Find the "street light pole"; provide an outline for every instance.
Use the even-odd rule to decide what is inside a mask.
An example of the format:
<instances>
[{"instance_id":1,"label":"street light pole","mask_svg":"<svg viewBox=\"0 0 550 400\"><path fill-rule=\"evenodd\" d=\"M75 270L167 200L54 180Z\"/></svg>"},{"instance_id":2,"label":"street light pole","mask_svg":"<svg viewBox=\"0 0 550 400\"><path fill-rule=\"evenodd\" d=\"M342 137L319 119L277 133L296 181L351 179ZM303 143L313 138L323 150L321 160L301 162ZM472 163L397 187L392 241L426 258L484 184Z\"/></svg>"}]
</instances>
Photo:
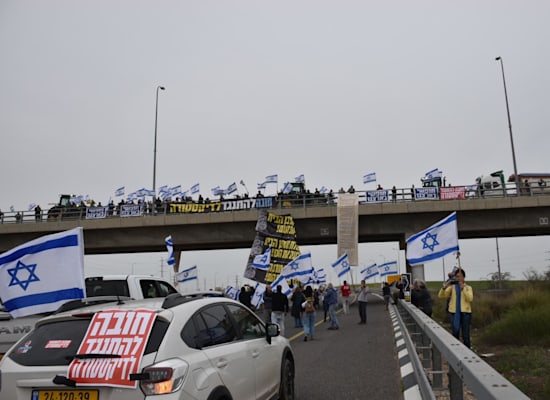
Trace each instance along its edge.
<instances>
[{"instance_id":1,"label":"street light pole","mask_svg":"<svg viewBox=\"0 0 550 400\"><path fill-rule=\"evenodd\" d=\"M154 153L153 176L153 187L152 189L154 193L155 198L156 196L156 166L157 144L157 130L158 112L158 108L159 90L165 90L165 87L159 85L156 89L156 100L155 115L154 138Z\"/></svg>"},{"instance_id":2,"label":"street light pole","mask_svg":"<svg viewBox=\"0 0 550 400\"><path fill-rule=\"evenodd\" d=\"M504 88L506 106L510 137L512 154L514 171L516 190L516 196L519 196L520 192L520 186L517 168L512 130L511 120L510 115L506 84L502 57L499 56L495 58L496 61L500 61L501 68Z\"/></svg>"}]
</instances>

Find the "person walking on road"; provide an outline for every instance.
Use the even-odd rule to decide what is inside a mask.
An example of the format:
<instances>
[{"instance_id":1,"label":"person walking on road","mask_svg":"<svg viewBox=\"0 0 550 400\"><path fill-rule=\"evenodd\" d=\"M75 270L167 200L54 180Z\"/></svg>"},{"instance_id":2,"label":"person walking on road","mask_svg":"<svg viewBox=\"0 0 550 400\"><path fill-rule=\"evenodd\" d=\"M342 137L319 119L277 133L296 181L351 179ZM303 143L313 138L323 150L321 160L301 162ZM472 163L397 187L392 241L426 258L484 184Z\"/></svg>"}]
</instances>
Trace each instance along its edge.
<instances>
[{"instance_id":1,"label":"person walking on road","mask_svg":"<svg viewBox=\"0 0 550 400\"><path fill-rule=\"evenodd\" d=\"M303 314L302 305L306 298L300 286L297 286L292 294L290 299L292 303L291 308L291 314L294 318L294 328L303 328L302 321L302 312Z\"/></svg>"},{"instance_id":2,"label":"person walking on road","mask_svg":"<svg viewBox=\"0 0 550 400\"><path fill-rule=\"evenodd\" d=\"M344 280L343 284L341 287L341 291L343 303L343 312L346 316L349 312L350 300L351 288L348 284L346 280Z\"/></svg>"},{"instance_id":3,"label":"person walking on road","mask_svg":"<svg viewBox=\"0 0 550 400\"><path fill-rule=\"evenodd\" d=\"M385 303L385 309L388 310L389 305L391 297L391 288L388 282L387 281L385 281L382 289L384 301Z\"/></svg>"},{"instance_id":4,"label":"person walking on road","mask_svg":"<svg viewBox=\"0 0 550 400\"><path fill-rule=\"evenodd\" d=\"M338 293L336 289L334 289L333 284L329 282L326 292L324 300L328 303L329 307L330 323L329 330L335 330L339 329L339 323L336 316L336 309L338 302Z\"/></svg>"},{"instance_id":5,"label":"person walking on road","mask_svg":"<svg viewBox=\"0 0 550 400\"><path fill-rule=\"evenodd\" d=\"M314 338L315 325L316 315L316 310L314 305L314 301L313 297L306 297L306 300L302 304L303 310L304 308L303 319L304 337L304 341L313 340Z\"/></svg>"},{"instance_id":6,"label":"person walking on road","mask_svg":"<svg viewBox=\"0 0 550 400\"><path fill-rule=\"evenodd\" d=\"M365 280L362 280L357 299L358 301L359 314L360 318L359 324L366 324L367 322L367 300L368 288L366 284Z\"/></svg>"},{"instance_id":7,"label":"person walking on road","mask_svg":"<svg viewBox=\"0 0 550 400\"><path fill-rule=\"evenodd\" d=\"M288 299L286 295L282 293L282 286L277 284L277 291L273 293L272 298L272 303L271 322L279 325L280 329L281 336L284 336L285 328L285 316L289 309L289 304Z\"/></svg>"},{"instance_id":8,"label":"person walking on road","mask_svg":"<svg viewBox=\"0 0 550 400\"><path fill-rule=\"evenodd\" d=\"M270 284L267 284L264 291L263 296L264 318L265 322L270 322L271 320L272 304L272 299L273 293Z\"/></svg>"},{"instance_id":9,"label":"person walking on road","mask_svg":"<svg viewBox=\"0 0 550 400\"><path fill-rule=\"evenodd\" d=\"M413 282L413 288L411 291L411 303L421 310L427 315L431 317L432 313L433 304L432 299L430 292L427 288L424 281L416 278Z\"/></svg>"}]
</instances>

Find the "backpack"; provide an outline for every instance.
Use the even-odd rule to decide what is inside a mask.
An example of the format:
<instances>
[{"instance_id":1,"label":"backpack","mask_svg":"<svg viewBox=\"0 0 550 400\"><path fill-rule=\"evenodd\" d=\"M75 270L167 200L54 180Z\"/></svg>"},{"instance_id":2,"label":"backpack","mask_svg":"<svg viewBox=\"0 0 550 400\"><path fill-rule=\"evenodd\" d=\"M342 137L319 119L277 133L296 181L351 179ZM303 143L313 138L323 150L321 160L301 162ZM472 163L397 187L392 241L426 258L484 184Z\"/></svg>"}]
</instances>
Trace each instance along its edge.
<instances>
[{"instance_id":1,"label":"backpack","mask_svg":"<svg viewBox=\"0 0 550 400\"><path fill-rule=\"evenodd\" d=\"M315 312L315 308L312 302L311 301L307 301L304 308L306 313L310 314Z\"/></svg>"}]
</instances>

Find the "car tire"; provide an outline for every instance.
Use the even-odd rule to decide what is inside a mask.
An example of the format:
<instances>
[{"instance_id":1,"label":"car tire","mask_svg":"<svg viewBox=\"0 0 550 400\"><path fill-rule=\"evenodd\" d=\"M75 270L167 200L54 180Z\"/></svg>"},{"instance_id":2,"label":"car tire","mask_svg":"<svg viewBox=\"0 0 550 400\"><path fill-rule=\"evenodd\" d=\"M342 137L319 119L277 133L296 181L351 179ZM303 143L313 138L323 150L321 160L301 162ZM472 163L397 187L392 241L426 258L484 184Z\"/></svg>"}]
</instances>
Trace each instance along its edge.
<instances>
[{"instance_id":1,"label":"car tire","mask_svg":"<svg viewBox=\"0 0 550 400\"><path fill-rule=\"evenodd\" d=\"M281 380L279 390L279 400L295 400L294 381L294 366L293 362L290 358L286 357L284 358L281 368Z\"/></svg>"}]
</instances>

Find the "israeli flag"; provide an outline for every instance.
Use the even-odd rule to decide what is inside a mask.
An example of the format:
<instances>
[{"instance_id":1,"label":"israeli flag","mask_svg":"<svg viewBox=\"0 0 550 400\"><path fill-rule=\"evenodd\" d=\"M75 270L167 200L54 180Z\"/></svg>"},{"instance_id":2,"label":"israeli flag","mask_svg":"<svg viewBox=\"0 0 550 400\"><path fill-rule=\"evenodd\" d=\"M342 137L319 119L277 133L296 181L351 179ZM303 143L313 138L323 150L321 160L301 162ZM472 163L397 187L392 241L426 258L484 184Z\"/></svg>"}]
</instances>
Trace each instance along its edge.
<instances>
[{"instance_id":1,"label":"israeli flag","mask_svg":"<svg viewBox=\"0 0 550 400\"><path fill-rule=\"evenodd\" d=\"M262 254L255 256L255 257L251 265L255 268L262 270L268 270L270 266L271 251L271 247L267 247L269 248Z\"/></svg>"},{"instance_id":2,"label":"israeli flag","mask_svg":"<svg viewBox=\"0 0 550 400\"><path fill-rule=\"evenodd\" d=\"M191 194L195 194L199 192L200 190L200 188L199 183L197 183L190 187Z\"/></svg>"},{"instance_id":3,"label":"israeli flag","mask_svg":"<svg viewBox=\"0 0 550 400\"><path fill-rule=\"evenodd\" d=\"M333 263L332 266L337 274L338 277L340 277L349 272L350 272L351 267L349 261L349 259L347 253L345 253Z\"/></svg>"},{"instance_id":4,"label":"israeli flag","mask_svg":"<svg viewBox=\"0 0 550 400\"><path fill-rule=\"evenodd\" d=\"M115 190L115 196L123 196L125 193L125 187L123 186Z\"/></svg>"},{"instance_id":5,"label":"israeli flag","mask_svg":"<svg viewBox=\"0 0 550 400\"><path fill-rule=\"evenodd\" d=\"M299 175L299 176L295 178L295 182L299 183L303 183L305 182L305 178L304 174L303 174Z\"/></svg>"},{"instance_id":6,"label":"israeli flag","mask_svg":"<svg viewBox=\"0 0 550 400\"><path fill-rule=\"evenodd\" d=\"M264 184L265 183L277 183L278 181L278 175L274 174L276 175L272 175L266 176Z\"/></svg>"},{"instance_id":7,"label":"israeli flag","mask_svg":"<svg viewBox=\"0 0 550 400\"><path fill-rule=\"evenodd\" d=\"M251 299L251 303L254 307L258 309L263 302L263 295L265 291L266 285L265 285L261 283L257 283L255 289L254 293Z\"/></svg>"},{"instance_id":8,"label":"israeli flag","mask_svg":"<svg viewBox=\"0 0 550 400\"><path fill-rule=\"evenodd\" d=\"M74 229L50 235L44 236L21 245L0 255L0 296L6 308L14 318L35 314L55 311L64 303L70 300L85 298L83 228L79 227Z\"/></svg>"},{"instance_id":9,"label":"israeli flag","mask_svg":"<svg viewBox=\"0 0 550 400\"><path fill-rule=\"evenodd\" d=\"M238 190L237 185L235 182L228 186L228 187L225 192L227 194L231 194Z\"/></svg>"},{"instance_id":10,"label":"israeli flag","mask_svg":"<svg viewBox=\"0 0 550 400\"><path fill-rule=\"evenodd\" d=\"M323 269L325 268L321 268L317 270L315 270L315 283L318 284L326 283L327 282L327 278L326 271Z\"/></svg>"},{"instance_id":11,"label":"israeli flag","mask_svg":"<svg viewBox=\"0 0 550 400\"><path fill-rule=\"evenodd\" d=\"M455 211L447 217L426 229L412 236L406 240L407 244L406 255L409 264L416 265L435 260L441 258L450 253L455 253L459 251L457 224L457 216Z\"/></svg>"},{"instance_id":12,"label":"israeli flag","mask_svg":"<svg viewBox=\"0 0 550 400\"><path fill-rule=\"evenodd\" d=\"M282 192L283 194L287 194L292 192L293 187L291 183L290 182L286 182L284 185Z\"/></svg>"},{"instance_id":13,"label":"israeli flag","mask_svg":"<svg viewBox=\"0 0 550 400\"><path fill-rule=\"evenodd\" d=\"M374 173L369 173L363 176L363 183L365 184L371 182L375 182L376 180L376 173L372 172Z\"/></svg>"},{"instance_id":14,"label":"israeli flag","mask_svg":"<svg viewBox=\"0 0 550 400\"><path fill-rule=\"evenodd\" d=\"M213 188L212 187L211 191L214 196L222 195L224 194L224 190L219 187L221 186L217 186Z\"/></svg>"},{"instance_id":15,"label":"israeli flag","mask_svg":"<svg viewBox=\"0 0 550 400\"><path fill-rule=\"evenodd\" d=\"M28 211L29 211L33 210L36 206L36 204L34 203L30 203L32 204L29 204L27 212Z\"/></svg>"},{"instance_id":16,"label":"israeli flag","mask_svg":"<svg viewBox=\"0 0 550 400\"><path fill-rule=\"evenodd\" d=\"M362 279L367 280L377 275L379 275L379 271L378 267L376 263L372 264L373 265L368 266L360 271L360 273L362 277Z\"/></svg>"},{"instance_id":17,"label":"israeli flag","mask_svg":"<svg viewBox=\"0 0 550 400\"><path fill-rule=\"evenodd\" d=\"M320 193L323 194L327 192L329 190L324 186L322 186L319 190Z\"/></svg>"},{"instance_id":18,"label":"israeli flag","mask_svg":"<svg viewBox=\"0 0 550 400\"><path fill-rule=\"evenodd\" d=\"M397 261L390 261L392 262L387 262L378 266L378 269L381 277L385 276L390 275L398 274L398 268Z\"/></svg>"},{"instance_id":19,"label":"israeli flag","mask_svg":"<svg viewBox=\"0 0 550 400\"><path fill-rule=\"evenodd\" d=\"M271 284L273 290L277 292L277 286L281 284L281 293L286 294L284 295L289 296L292 292L292 290L288 284L287 279L283 276L282 272Z\"/></svg>"},{"instance_id":20,"label":"israeli flag","mask_svg":"<svg viewBox=\"0 0 550 400\"><path fill-rule=\"evenodd\" d=\"M281 273L287 280L296 279L303 283L307 283L311 280L309 279L314 277L314 269L312 265L312 260L310 252L306 252L298 256L286 265L283 268Z\"/></svg>"},{"instance_id":21,"label":"israeli flag","mask_svg":"<svg viewBox=\"0 0 550 400\"><path fill-rule=\"evenodd\" d=\"M239 294L240 294L240 290L236 288L231 286L227 286L224 293L226 297L233 298L231 299L238 300Z\"/></svg>"},{"instance_id":22,"label":"israeli flag","mask_svg":"<svg viewBox=\"0 0 550 400\"><path fill-rule=\"evenodd\" d=\"M174 252L172 239L171 235L165 238L165 242L168 252L167 264L171 266L173 266L175 263L175 257Z\"/></svg>"},{"instance_id":23,"label":"israeli flag","mask_svg":"<svg viewBox=\"0 0 550 400\"><path fill-rule=\"evenodd\" d=\"M263 183L259 183L257 184L257 188L258 190L265 189L266 189L266 184L264 181Z\"/></svg>"},{"instance_id":24,"label":"israeli flag","mask_svg":"<svg viewBox=\"0 0 550 400\"><path fill-rule=\"evenodd\" d=\"M176 274L176 278L179 283L181 283L193 280L198 280L198 270L196 265L194 266L181 271Z\"/></svg>"},{"instance_id":25,"label":"israeli flag","mask_svg":"<svg viewBox=\"0 0 550 400\"><path fill-rule=\"evenodd\" d=\"M424 180L429 181L433 180L437 178L441 178L443 176L443 172L439 170L437 168L427 172L425 175Z\"/></svg>"}]
</instances>

